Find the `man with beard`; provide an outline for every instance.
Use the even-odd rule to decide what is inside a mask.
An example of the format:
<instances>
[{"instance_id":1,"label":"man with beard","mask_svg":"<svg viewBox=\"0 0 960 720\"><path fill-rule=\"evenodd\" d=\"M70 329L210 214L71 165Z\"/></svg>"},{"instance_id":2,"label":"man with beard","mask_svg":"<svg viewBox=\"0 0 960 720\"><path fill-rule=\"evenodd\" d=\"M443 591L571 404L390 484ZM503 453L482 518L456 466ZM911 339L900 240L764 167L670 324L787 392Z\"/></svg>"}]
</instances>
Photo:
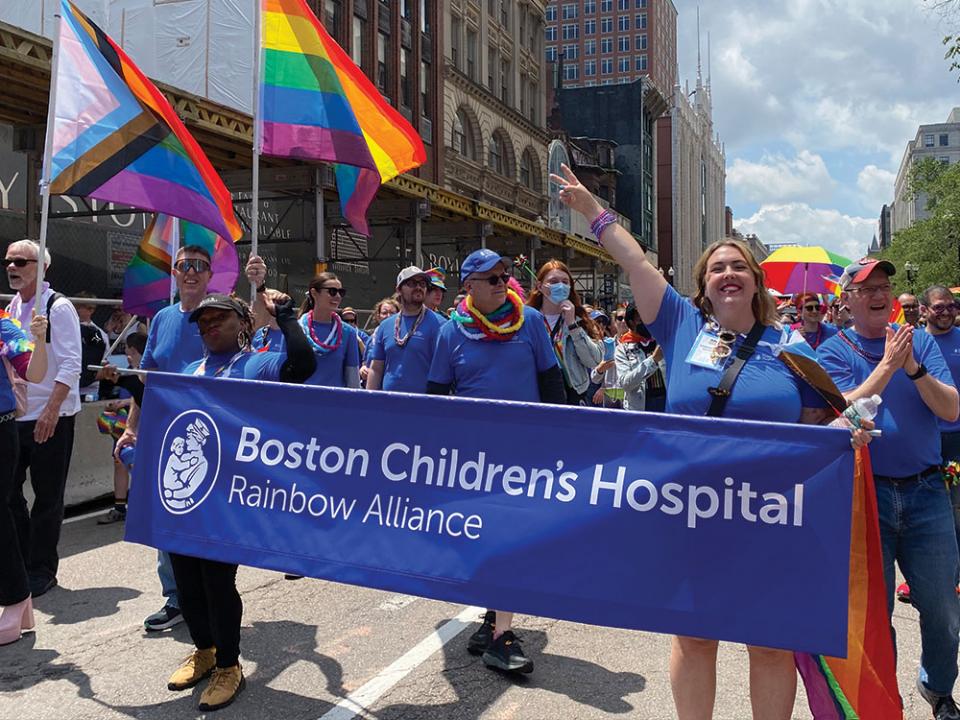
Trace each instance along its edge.
<instances>
[{"instance_id":1,"label":"man with beard","mask_svg":"<svg viewBox=\"0 0 960 720\"><path fill-rule=\"evenodd\" d=\"M429 372L439 331L445 320L425 305L425 298L428 291L428 275L419 268L412 266L404 269L398 274L396 286L402 309L382 322L374 336L371 354L372 361L366 389L418 393L426 392Z\"/></svg>"}]
</instances>

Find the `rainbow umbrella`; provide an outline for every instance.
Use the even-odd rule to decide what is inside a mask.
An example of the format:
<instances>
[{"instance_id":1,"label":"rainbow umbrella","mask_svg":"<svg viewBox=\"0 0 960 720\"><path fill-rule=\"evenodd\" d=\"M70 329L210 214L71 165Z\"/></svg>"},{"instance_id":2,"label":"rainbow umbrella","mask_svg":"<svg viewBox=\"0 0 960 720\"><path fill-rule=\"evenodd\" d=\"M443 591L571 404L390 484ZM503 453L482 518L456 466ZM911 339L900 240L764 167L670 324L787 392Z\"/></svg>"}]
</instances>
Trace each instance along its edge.
<instances>
[{"instance_id":1,"label":"rainbow umbrella","mask_svg":"<svg viewBox=\"0 0 960 720\"><path fill-rule=\"evenodd\" d=\"M835 278L839 277L847 265L851 264L850 260L818 246L788 246L776 250L760 264L765 273L766 286L784 294L793 294L805 292L824 294L834 293L836 288Z\"/></svg>"}]
</instances>

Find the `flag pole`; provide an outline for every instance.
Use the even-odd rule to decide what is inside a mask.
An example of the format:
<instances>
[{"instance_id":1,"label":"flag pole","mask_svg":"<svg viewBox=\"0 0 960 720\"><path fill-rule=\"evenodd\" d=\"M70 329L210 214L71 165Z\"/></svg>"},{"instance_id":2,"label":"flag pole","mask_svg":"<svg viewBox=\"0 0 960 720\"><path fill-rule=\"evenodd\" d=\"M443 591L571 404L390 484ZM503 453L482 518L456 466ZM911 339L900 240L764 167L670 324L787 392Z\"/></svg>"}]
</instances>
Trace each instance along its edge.
<instances>
[{"instance_id":1,"label":"flag pole","mask_svg":"<svg viewBox=\"0 0 960 720\"><path fill-rule=\"evenodd\" d=\"M315 262L317 274L326 270L326 264L325 215L323 184L323 165L318 165L315 169L315 193L316 215L316 260Z\"/></svg>"},{"instance_id":2,"label":"flag pole","mask_svg":"<svg viewBox=\"0 0 960 720\"><path fill-rule=\"evenodd\" d=\"M37 270L37 285L35 307L40 314L44 314L45 306L39 299L43 293L43 285L45 270L45 262L49 213L52 155L56 107L56 99L60 42L63 19L60 13L55 14L56 26L53 43L51 66L51 74L47 121L40 185L41 197L41 218Z\"/></svg>"},{"instance_id":3,"label":"flag pole","mask_svg":"<svg viewBox=\"0 0 960 720\"><path fill-rule=\"evenodd\" d=\"M168 216L173 225L171 239L171 268L169 304L173 305L175 300L177 288L175 270L176 260L180 247L180 219L175 217Z\"/></svg>"},{"instance_id":4,"label":"flag pole","mask_svg":"<svg viewBox=\"0 0 960 720\"><path fill-rule=\"evenodd\" d=\"M262 0L254 0L254 50L253 95L253 114L252 182L251 205L251 255L258 255L259 223L259 162L262 145L260 95L261 69L262 19ZM256 300L256 288L251 285L250 299L252 305Z\"/></svg>"}]
</instances>

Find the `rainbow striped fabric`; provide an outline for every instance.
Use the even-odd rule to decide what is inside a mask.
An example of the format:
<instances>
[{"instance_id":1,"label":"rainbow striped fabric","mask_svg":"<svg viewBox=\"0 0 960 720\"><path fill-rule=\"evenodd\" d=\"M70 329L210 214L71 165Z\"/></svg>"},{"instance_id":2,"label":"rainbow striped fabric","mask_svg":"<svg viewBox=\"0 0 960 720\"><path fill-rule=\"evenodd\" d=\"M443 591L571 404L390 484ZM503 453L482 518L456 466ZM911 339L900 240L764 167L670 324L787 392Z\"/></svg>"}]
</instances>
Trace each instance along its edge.
<instances>
[{"instance_id":1,"label":"rainbow striped fabric","mask_svg":"<svg viewBox=\"0 0 960 720\"><path fill-rule=\"evenodd\" d=\"M119 47L68 0L61 0L58 67L51 94L55 89L50 193L90 197L151 211L171 213L204 226L222 236L235 240L243 234L232 207L231 195L200 148L158 89L150 82Z\"/></svg>"},{"instance_id":2,"label":"rainbow striped fabric","mask_svg":"<svg viewBox=\"0 0 960 720\"><path fill-rule=\"evenodd\" d=\"M328 33L303 0L262 0L263 42L259 118L263 154L337 163L335 169L343 214L356 230L369 235L366 213L381 184L426 162L426 152L417 131L385 100L377 89Z\"/></svg>"},{"instance_id":3,"label":"rainbow striped fabric","mask_svg":"<svg viewBox=\"0 0 960 720\"><path fill-rule=\"evenodd\" d=\"M126 312L143 317L151 317L169 304L171 283L171 254L174 243L174 230L176 218L159 213L151 222L146 230L136 253L128 265L124 275L123 298L123 307ZM229 294L234 288L240 272L238 255L234 243L218 236L206 228L186 221L180 221L180 247L197 246L204 248L212 258L212 275L207 292Z\"/></svg>"}]
</instances>

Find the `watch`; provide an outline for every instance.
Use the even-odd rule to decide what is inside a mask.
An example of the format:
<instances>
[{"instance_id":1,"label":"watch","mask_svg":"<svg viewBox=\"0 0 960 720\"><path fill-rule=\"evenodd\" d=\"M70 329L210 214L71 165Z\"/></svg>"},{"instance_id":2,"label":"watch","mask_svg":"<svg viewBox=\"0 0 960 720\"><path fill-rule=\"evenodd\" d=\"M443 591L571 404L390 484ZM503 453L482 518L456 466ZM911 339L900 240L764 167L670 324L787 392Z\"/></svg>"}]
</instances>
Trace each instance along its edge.
<instances>
[{"instance_id":1,"label":"watch","mask_svg":"<svg viewBox=\"0 0 960 720\"><path fill-rule=\"evenodd\" d=\"M921 378L927 374L927 370L923 363L920 363L916 372L912 374L907 373L907 376L910 380L915 381Z\"/></svg>"},{"instance_id":2,"label":"watch","mask_svg":"<svg viewBox=\"0 0 960 720\"><path fill-rule=\"evenodd\" d=\"M578 319L572 323L568 325L568 330L573 330L577 328L581 327L581 321Z\"/></svg>"}]
</instances>

